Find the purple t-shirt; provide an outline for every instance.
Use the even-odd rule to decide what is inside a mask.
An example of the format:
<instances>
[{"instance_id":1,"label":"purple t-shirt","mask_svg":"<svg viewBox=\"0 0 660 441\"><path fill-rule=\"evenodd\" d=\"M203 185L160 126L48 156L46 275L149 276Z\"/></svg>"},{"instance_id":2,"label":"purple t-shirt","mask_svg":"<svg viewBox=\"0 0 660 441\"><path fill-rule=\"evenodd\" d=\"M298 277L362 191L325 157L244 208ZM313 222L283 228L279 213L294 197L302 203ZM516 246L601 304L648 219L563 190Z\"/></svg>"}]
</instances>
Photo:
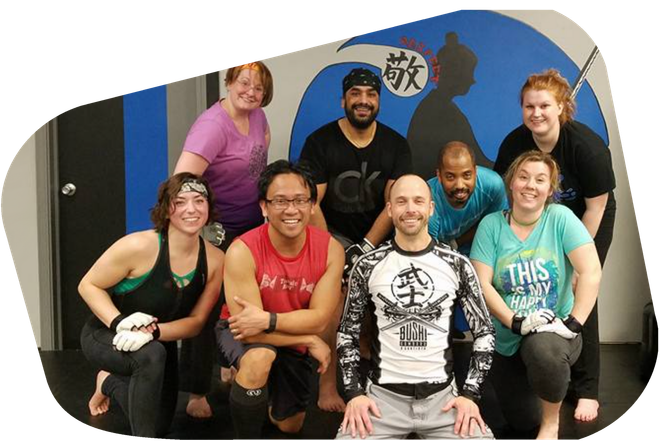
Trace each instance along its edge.
<instances>
[{"instance_id":1,"label":"purple t-shirt","mask_svg":"<svg viewBox=\"0 0 660 441\"><path fill-rule=\"evenodd\" d=\"M249 227L257 226L264 221L258 202L257 179L267 164L267 149L265 135L268 129L268 125L265 114L260 107L249 113L249 135L245 136L239 133L230 117L220 104L216 103L200 115L191 128L184 143L183 150L202 156L210 164L203 175L208 180L215 197L215 207L219 222L229 231L242 231Z\"/></svg>"}]
</instances>

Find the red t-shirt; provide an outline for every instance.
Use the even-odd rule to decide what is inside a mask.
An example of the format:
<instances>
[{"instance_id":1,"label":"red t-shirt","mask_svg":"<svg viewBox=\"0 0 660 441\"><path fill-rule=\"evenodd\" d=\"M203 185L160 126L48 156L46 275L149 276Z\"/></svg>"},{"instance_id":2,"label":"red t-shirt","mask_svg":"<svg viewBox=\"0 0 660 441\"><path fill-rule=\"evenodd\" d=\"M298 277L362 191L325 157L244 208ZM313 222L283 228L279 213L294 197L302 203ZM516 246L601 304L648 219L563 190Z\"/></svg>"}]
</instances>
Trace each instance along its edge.
<instances>
[{"instance_id":1,"label":"red t-shirt","mask_svg":"<svg viewBox=\"0 0 660 441\"><path fill-rule=\"evenodd\" d=\"M256 266L256 272L255 277L260 287L261 297L264 311L282 313L308 308L311 296L316 284L326 271L330 234L312 226L306 227L306 241L300 253L294 257L287 257L280 254L272 244L268 235L268 223L247 232L238 238L245 243L250 250ZM221 318L226 320L229 316L228 308L225 303L222 308Z\"/></svg>"}]
</instances>

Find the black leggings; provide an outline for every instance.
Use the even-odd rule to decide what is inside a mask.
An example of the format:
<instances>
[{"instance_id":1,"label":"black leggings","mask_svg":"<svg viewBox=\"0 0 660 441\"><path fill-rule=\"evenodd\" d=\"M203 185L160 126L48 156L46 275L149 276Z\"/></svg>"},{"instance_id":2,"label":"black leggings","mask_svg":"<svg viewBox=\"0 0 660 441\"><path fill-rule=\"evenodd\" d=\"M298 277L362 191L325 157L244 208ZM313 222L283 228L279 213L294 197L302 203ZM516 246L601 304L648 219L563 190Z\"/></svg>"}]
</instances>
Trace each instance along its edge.
<instances>
[{"instance_id":1,"label":"black leggings","mask_svg":"<svg viewBox=\"0 0 660 441\"><path fill-rule=\"evenodd\" d=\"M526 432L535 429L541 422L541 405L539 398L552 403L561 402L565 397L569 384L571 366L576 362L582 347L581 336L569 341L556 334L548 332L528 335L522 339L520 349L513 356L504 356L495 352L489 378L493 386L503 415L510 427L517 432Z\"/></svg>"},{"instance_id":2,"label":"black leggings","mask_svg":"<svg viewBox=\"0 0 660 441\"><path fill-rule=\"evenodd\" d=\"M583 339L583 347L581 355L572 368L571 373L572 389L576 398L598 399L598 395L600 371L600 346L598 319L598 303L596 303L590 315L583 325L582 335ZM615 219L616 208L607 208L604 213L594 241L602 268L612 241Z\"/></svg>"},{"instance_id":3,"label":"black leggings","mask_svg":"<svg viewBox=\"0 0 660 441\"><path fill-rule=\"evenodd\" d=\"M115 350L111 344L115 334L102 324L96 317L92 317L84 326L81 335L81 346L86 358L100 369L110 373L103 383L102 393L116 401L128 417L132 434L136 436L151 437L161 437L165 435L172 421L176 406L178 377L177 370L177 351L176 342L151 342L134 352L124 352Z\"/></svg>"}]
</instances>

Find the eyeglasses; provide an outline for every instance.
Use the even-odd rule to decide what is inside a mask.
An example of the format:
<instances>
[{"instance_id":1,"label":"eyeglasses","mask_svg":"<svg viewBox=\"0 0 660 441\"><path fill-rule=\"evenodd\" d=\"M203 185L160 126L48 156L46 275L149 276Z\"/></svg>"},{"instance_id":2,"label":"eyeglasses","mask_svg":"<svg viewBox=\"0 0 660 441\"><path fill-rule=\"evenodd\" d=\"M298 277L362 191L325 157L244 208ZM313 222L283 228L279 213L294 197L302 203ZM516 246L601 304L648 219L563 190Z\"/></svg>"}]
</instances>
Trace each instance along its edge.
<instances>
[{"instance_id":1,"label":"eyeglasses","mask_svg":"<svg viewBox=\"0 0 660 441\"><path fill-rule=\"evenodd\" d=\"M236 81L237 84L243 89L247 91L248 90L252 89L256 95L260 96L264 94L264 90L263 86L259 84L257 85L252 85L249 80L245 78L241 78Z\"/></svg>"},{"instance_id":2,"label":"eyeglasses","mask_svg":"<svg viewBox=\"0 0 660 441\"><path fill-rule=\"evenodd\" d=\"M292 203L295 208L306 208L311 202L311 198L304 198L300 197L298 198L290 199L280 198L270 199L272 200L266 199L265 201L272 206L275 210L284 210L288 208Z\"/></svg>"}]
</instances>

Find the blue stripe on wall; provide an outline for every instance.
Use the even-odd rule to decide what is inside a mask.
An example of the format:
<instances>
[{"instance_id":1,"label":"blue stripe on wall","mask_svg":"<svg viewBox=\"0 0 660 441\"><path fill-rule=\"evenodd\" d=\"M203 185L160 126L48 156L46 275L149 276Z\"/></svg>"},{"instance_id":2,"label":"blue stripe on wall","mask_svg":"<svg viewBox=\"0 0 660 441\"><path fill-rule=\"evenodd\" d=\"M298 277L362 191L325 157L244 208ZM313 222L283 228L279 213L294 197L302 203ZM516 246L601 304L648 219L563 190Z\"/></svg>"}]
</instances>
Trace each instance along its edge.
<instances>
[{"instance_id":1,"label":"blue stripe on wall","mask_svg":"<svg viewBox=\"0 0 660 441\"><path fill-rule=\"evenodd\" d=\"M160 86L124 96L125 173L126 195L126 234L137 231L152 228L149 211L156 201L158 185L168 177L167 113L166 86Z\"/></svg>"}]
</instances>

